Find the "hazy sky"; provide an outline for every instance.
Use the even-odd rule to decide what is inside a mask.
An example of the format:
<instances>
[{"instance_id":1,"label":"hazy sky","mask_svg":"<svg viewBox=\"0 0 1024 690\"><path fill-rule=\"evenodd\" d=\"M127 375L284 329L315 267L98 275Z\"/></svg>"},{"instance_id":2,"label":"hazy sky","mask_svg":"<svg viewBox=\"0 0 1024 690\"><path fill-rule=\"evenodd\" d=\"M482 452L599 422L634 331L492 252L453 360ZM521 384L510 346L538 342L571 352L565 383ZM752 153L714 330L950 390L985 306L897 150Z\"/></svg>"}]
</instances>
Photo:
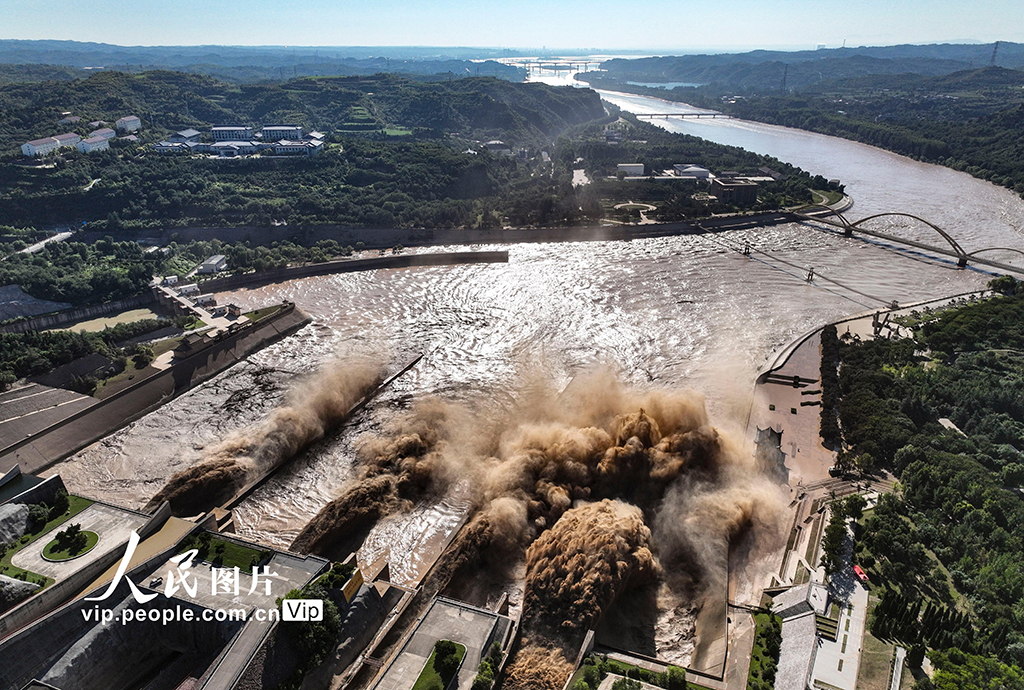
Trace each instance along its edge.
<instances>
[{"instance_id":1,"label":"hazy sky","mask_svg":"<svg viewBox=\"0 0 1024 690\"><path fill-rule=\"evenodd\" d=\"M971 40L1024 42L1024 13L1021 0L711 0L401 0L390 2L335 0L141 0L119 4L94 0L3 0L0 38L80 40L132 45L394 45L640 49L676 49L777 47L812 48L818 43L837 48L845 40L849 46Z\"/></svg>"}]
</instances>

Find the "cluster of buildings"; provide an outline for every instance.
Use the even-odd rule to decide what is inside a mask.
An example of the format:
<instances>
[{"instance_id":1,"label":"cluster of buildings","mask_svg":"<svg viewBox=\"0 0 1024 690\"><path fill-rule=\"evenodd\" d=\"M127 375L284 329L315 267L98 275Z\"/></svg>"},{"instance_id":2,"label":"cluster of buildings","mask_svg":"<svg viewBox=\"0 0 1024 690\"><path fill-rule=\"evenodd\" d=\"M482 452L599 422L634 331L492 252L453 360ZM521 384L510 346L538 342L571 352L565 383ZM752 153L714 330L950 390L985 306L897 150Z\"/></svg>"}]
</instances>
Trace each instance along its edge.
<instances>
[{"instance_id":1,"label":"cluster of buildings","mask_svg":"<svg viewBox=\"0 0 1024 690\"><path fill-rule=\"evenodd\" d=\"M316 131L304 134L301 125L269 125L254 133L253 127L245 125L218 125L210 129L210 141L202 141L202 133L194 129L188 129L177 132L165 140L154 145L154 151L163 154L210 154L223 158L228 158L259 153L280 156L315 156L323 150L325 134Z\"/></svg>"},{"instance_id":2,"label":"cluster of buildings","mask_svg":"<svg viewBox=\"0 0 1024 690\"><path fill-rule=\"evenodd\" d=\"M44 156L64 148L75 148L84 154L109 149L110 141L120 134L134 139L132 133L141 129L141 121L137 116L129 115L116 120L114 128L107 127L108 122L102 121L89 122L89 126L95 128L84 138L75 133L69 132L26 142L21 147L23 155L30 157ZM75 125L81 121L80 117L66 114L57 124L66 125Z\"/></svg>"},{"instance_id":3,"label":"cluster of buildings","mask_svg":"<svg viewBox=\"0 0 1024 690\"><path fill-rule=\"evenodd\" d=\"M734 171L724 171L715 175L707 168L691 163L675 164L671 170L664 170L663 174L647 176L644 163L619 163L615 172L624 180L633 181L644 179L669 180L694 180L709 184L709 193L723 203L741 205L756 204L758 183L775 181L785 179L784 175L768 168L762 168L756 176L742 175Z\"/></svg>"},{"instance_id":4,"label":"cluster of buildings","mask_svg":"<svg viewBox=\"0 0 1024 690\"><path fill-rule=\"evenodd\" d=\"M180 284L177 275L171 275L163 279L160 284L164 289L165 303L173 308L177 307L176 311L187 312L191 306L209 310L213 316L227 315L236 318L241 316L241 310L238 306L231 304L218 307L215 296L211 294L203 294L198 283ZM195 271L199 274L215 274L227 269L228 265L225 255L214 255L205 260ZM162 295L158 294L158 300Z\"/></svg>"}]
</instances>

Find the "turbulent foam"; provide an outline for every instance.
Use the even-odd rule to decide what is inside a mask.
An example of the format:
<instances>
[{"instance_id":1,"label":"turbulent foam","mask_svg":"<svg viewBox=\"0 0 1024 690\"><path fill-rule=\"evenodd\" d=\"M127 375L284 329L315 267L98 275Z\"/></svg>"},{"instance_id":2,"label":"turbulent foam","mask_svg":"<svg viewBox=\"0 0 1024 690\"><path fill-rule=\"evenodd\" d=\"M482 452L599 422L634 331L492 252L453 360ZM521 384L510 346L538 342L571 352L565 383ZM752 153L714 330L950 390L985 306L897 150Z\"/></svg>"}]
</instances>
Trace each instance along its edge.
<instances>
[{"instance_id":1,"label":"turbulent foam","mask_svg":"<svg viewBox=\"0 0 1024 690\"><path fill-rule=\"evenodd\" d=\"M382 435L364 440L359 447L359 476L302 531L292 548L323 553L330 545L371 522L443 490L456 477L470 486L474 501L469 520L430 572L423 591L440 592L452 581L468 581L475 573L505 570L525 558L527 575L523 607L523 641L505 686L516 688L560 687L585 635L621 592L639 577L658 574L658 557L686 576L679 584L689 599L722 582L728 550L736 540L759 528L773 529L775 492L758 477L748 453L710 424L701 395L689 391L630 391L605 370L578 377L560 394L543 394L532 388L522 407L486 424L461 407L428 400L416 406ZM645 524L645 513L656 525L654 536Z\"/></svg>"},{"instance_id":2,"label":"turbulent foam","mask_svg":"<svg viewBox=\"0 0 1024 690\"><path fill-rule=\"evenodd\" d=\"M194 515L210 509L230 499L249 483L290 459L342 422L357 402L381 381L381 367L365 362L345 363L333 362L293 390L284 404L276 409L262 422L251 428L232 434L205 452L199 463L172 476L165 486L150 500L147 509L151 510L168 500L175 515Z\"/></svg>"}]
</instances>

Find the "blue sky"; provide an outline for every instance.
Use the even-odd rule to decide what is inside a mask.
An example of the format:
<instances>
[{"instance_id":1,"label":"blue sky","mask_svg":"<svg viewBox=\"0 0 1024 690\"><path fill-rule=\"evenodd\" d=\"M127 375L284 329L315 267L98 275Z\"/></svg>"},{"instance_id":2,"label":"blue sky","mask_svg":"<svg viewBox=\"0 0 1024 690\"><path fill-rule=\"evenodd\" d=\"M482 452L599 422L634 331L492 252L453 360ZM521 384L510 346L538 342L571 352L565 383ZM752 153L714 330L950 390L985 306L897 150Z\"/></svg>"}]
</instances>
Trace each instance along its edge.
<instances>
[{"instance_id":1,"label":"blue sky","mask_svg":"<svg viewBox=\"0 0 1024 690\"><path fill-rule=\"evenodd\" d=\"M130 45L398 45L639 49L747 49L755 47L812 48L818 43L837 48L845 39L848 46L971 40L1024 42L1024 14L1020 0L674 0L400 0L389 2L302 0L138 0L120 5L96 0L4 0L0 38L81 40Z\"/></svg>"}]
</instances>

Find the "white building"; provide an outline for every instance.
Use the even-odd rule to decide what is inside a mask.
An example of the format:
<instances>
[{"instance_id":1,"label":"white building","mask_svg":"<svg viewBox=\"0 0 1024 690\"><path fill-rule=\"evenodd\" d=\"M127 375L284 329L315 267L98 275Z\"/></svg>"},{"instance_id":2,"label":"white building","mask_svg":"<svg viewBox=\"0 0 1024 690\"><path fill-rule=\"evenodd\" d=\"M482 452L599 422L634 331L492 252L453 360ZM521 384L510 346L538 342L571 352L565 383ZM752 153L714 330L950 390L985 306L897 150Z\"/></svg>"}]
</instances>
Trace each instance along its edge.
<instances>
[{"instance_id":1,"label":"white building","mask_svg":"<svg viewBox=\"0 0 1024 690\"><path fill-rule=\"evenodd\" d=\"M198 285L194 283L183 285L178 288L178 294L181 296L198 295L200 292Z\"/></svg>"},{"instance_id":2,"label":"white building","mask_svg":"<svg viewBox=\"0 0 1024 690\"><path fill-rule=\"evenodd\" d=\"M78 150L83 153L90 153L97 151L109 150L109 139L101 136L95 136L80 141L77 145Z\"/></svg>"},{"instance_id":3,"label":"white building","mask_svg":"<svg viewBox=\"0 0 1024 690\"><path fill-rule=\"evenodd\" d=\"M193 304L198 307L215 307L217 303L214 294L203 294L196 297Z\"/></svg>"},{"instance_id":4,"label":"white building","mask_svg":"<svg viewBox=\"0 0 1024 690\"><path fill-rule=\"evenodd\" d=\"M216 273L227 268L227 261L225 255L215 255L210 257L204 262L200 266L197 271L198 273L203 274Z\"/></svg>"},{"instance_id":5,"label":"white building","mask_svg":"<svg viewBox=\"0 0 1024 690\"><path fill-rule=\"evenodd\" d=\"M316 139L301 141L285 140L278 141L273 147L274 154L283 156L288 155L295 155L316 156L323 148L323 141Z\"/></svg>"},{"instance_id":6,"label":"white building","mask_svg":"<svg viewBox=\"0 0 1024 690\"><path fill-rule=\"evenodd\" d=\"M708 169L692 164L677 164L673 166L675 176L692 178L697 179L709 179L710 175L710 171Z\"/></svg>"},{"instance_id":7,"label":"white building","mask_svg":"<svg viewBox=\"0 0 1024 690\"><path fill-rule=\"evenodd\" d=\"M259 144L252 141L239 141L232 140L228 141L218 141L210 146L210 151L215 154L221 157L232 157L240 155L247 155L256 153L259 149Z\"/></svg>"},{"instance_id":8,"label":"white building","mask_svg":"<svg viewBox=\"0 0 1024 690\"><path fill-rule=\"evenodd\" d=\"M58 143L58 148L72 147L76 147L81 140L81 138L78 134L70 133L63 133L65 134L60 134L53 137Z\"/></svg>"},{"instance_id":9,"label":"white building","mask_svg":"<svg viewBox=\"0 0 1024 690\"><path fill-rule=\"evenodd\" d=\"M42 139L33 140L23 144L21 148L23 155L31 157L47 155L57 149L60 145L58 141L52 137L40 138Z\"/></svg>"},{"instance_id":10,"label":"white building","mask_svg":"<svg viewBox=\"0 0 1024 690\"><path fill-rule=\"evenodd\" d=\"M491 140L484 144L485 148L492 152L505 155L511 155L512 151L508 144L500 140Z\"/></svg>"},{"instance_id":11,"label":"white building","mask_svg":"<svg viewBox=\"0 0 1024 690\"><path fill-rule=\"evenodd\" d=\"M120 118L115 122L115 126L118 132L127 133L139 130L141 127L141 120L136 116L131 115Z\"/></svg>"},{"instance_id":12,"label":"white building","mask_svg":"<svg viewBox=\"0 0 1024 690\"><path fill-rule=\"evenodd\" d=\"M645 165L640 163L621 163L617 165L617 172L623 172L628 177L640 177L645 175Z\"/></svg>"},{"instance_id":13,"label":"white building","mask_svg":"<svg viewBox=\"0 0 1024 690\"><path fill-rule=\"evenodd\" d=\"M168 140L173 143L178 143L199 142L201 135L200 131L190 128L175 133L170 136Z\"/></svg>"},{"instance_id":14,"label":"white building","mask_svg":"<svg viewBox=\"0 0 1024 690\"><path fill-rule=\"evenodd\" d=\"M274 125L270 126L264 126L261 131L263 142L276 142L282 140L298 140L303 138L303 128L300 126L286 125Z\"/></svg>"},{"instance_id":15,"label":"white building","mask_svg":"<svg viewBox=\"0 0 1024 690\"><path fill-rule=\"evenodd\" d=\"M215 126L210 129L214 142L228 142L247 141L252 139L253 135L252 128L248 126L236 125L225 125L221 126Z\"/></svg>"},{"instance_id":16,"label":"white building","mask_svg":"<svg viewBox=\"0 0 1024 690\"><path fill-rule=\"evenodd\" d=\"M109 128L101 128L90 132L89 137L102 137L106 139L112 139L116 137L116 130Z\"/></svg>"}]
</instances>

